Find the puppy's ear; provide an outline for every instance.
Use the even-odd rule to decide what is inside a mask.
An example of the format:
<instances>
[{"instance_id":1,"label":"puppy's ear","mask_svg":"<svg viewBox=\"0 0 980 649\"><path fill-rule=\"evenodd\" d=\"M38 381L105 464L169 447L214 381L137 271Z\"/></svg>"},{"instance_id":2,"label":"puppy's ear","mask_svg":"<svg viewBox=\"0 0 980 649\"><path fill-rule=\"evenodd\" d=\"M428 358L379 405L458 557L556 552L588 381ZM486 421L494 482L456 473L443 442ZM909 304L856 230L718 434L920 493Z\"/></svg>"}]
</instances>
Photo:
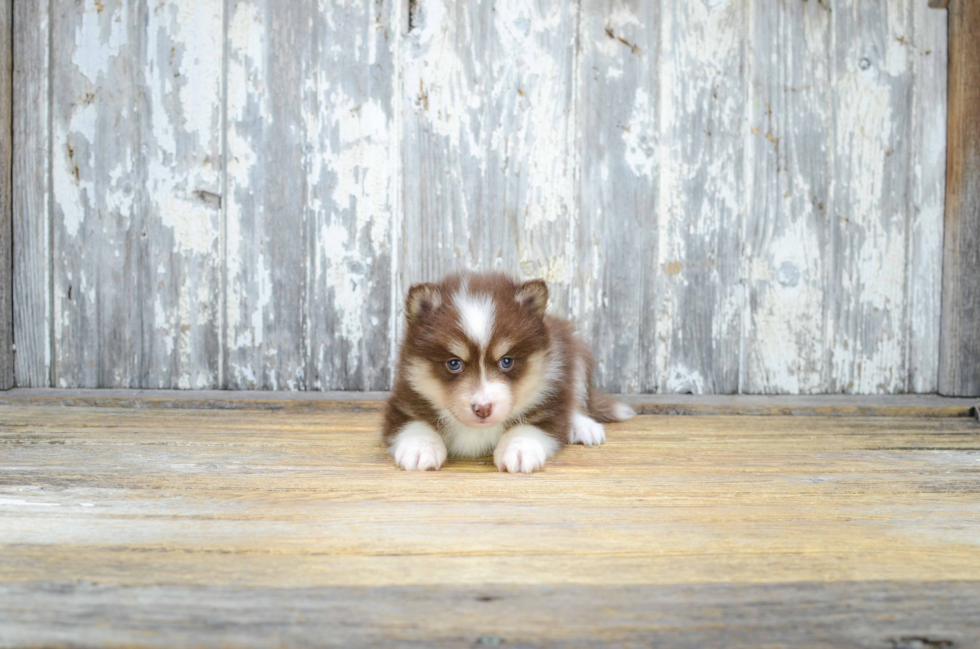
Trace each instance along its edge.
<instances>
[{"instance_id":1,"label":"puppy's ear","mask_svg":"<svg viewBox=\"0 0 980 649\"><path fill-rule=\"evenodd\" d=\"M437 285L430 283L413 284L409 290L405 305L406 316L409 322L413 322L437 309L441 305L442 297Z\"/></svg>"},{"instance_id":2,"label":"puppy's ear","mask_svg":"<svg viewBox=\"0 0 980 649\"><path fill-rule=\"evenodd\" d=\"M546 310L548 298L548 289L546 283L540 279L535 279L526 282L519 287L516 294L516 299L519 303L528 308L538 317L543 317Z\"/></svg>"}]
</instances>

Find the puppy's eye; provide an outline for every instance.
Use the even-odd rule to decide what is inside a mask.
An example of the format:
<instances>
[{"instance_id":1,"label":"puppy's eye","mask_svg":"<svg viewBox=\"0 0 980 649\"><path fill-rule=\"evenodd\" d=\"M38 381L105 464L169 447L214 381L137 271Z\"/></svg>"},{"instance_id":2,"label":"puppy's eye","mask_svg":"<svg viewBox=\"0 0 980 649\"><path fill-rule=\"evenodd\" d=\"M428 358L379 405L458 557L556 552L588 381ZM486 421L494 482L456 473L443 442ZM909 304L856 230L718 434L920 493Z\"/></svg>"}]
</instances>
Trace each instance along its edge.
<instances>
[{"instance_id":1,"label":"puppy's eye","mask_svg":"<svg viewBox=\"0 0 980 649\"><path fill-rule=\"evenodd\" d=\"M506 371L512 368L514 364L514 359L511 357L504 357L500 359L498 365L502 370Z\"/></svg>"},{"instance_id":2,"label":"puppy's eye","mask_svg":"<svg viewBox=\"0 0 980 649\"><path fill-rule=\"evenodd\" d=\"M456 373L460 372L463 368L463 364L461 360L457 358L453 358L446 363L447 367L452 373Z\"/></svg>"}]
</instances>

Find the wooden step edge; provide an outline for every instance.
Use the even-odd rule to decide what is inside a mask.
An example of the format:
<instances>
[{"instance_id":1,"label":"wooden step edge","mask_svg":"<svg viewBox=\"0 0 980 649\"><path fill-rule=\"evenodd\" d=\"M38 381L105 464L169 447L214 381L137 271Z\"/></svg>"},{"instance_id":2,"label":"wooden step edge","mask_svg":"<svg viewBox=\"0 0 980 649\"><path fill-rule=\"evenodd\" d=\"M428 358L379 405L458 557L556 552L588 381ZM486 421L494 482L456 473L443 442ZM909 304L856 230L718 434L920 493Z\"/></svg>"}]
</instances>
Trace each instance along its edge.
<instances>
[{"instance_id":1,"label":"wooden step edge","mask_svg":"<svg viewBox=\"0 0 980 649\"><path fill-rule=\"evenodd\" d=\"M803 396L773 395L626 395L621 398L642 414L718 416L883 416L910 417L977 417L979 399L944 397L928 393L924 395L821 395ZM318 392L141 390L16 388L0 393L0 406L73 406L162 409L239 409L380 412L387 392Z\"/></svg>"}]
</instances>

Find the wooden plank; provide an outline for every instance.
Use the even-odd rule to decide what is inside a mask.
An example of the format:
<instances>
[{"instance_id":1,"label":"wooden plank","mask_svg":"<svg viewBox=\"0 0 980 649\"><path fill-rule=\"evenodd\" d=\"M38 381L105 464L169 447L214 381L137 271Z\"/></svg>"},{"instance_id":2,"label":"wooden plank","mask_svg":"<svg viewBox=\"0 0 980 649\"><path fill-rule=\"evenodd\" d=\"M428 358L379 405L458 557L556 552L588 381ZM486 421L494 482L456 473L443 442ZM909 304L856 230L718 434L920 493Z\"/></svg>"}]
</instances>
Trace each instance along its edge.
<instances>
[{"instance_id":1,"label":"wooden plank","mask_svg":"<svg viewBox=\"0 0 980 649\"><path fill-rule=\"evenodd\" d=\"M53 385L64 387L139 387L141 374L141 219L142 200L139 97L141 85L143 29L138 6L121 1L87 2L58 4L51 19L52 59L52 175L54 331L52 362Z\"/></svg>"},{"instance_id":2,"label":"wooden plank","mask_svg":"<svg viewBox=\"0 0 980 649\"><path fill-rule=\"evenodd\" d=\"M913 38L910 44L913 78L911 116L911 190L909 195L908 270L909 351L907 391L918 393L936 392L938 386L941 300L942 292L943 219L945 200L945 179L947 96L947 22L945 13L932 10L921 2L913 2Z\"/></svg>"},{"instance_id":3,"label":"wooden plank","mask_svg":"<svg viewBox=\"0 0 980 649\"><path fill-rule=\"evenodd\" d=\"M739 395L619 395L640 413L665 415L732 416L742 415L904 417L976 417L977 399L942 397L935 395L882 395L866 396L844 395L773 396ZM326 411L380 411L388 392L300 392L189 390L135 390L16 388L0 396L0 404L23 407L44 405L163 409L252 409Z\"/></svg>"},{"instance_id":4,"label":"wooden plank","mask_svg":"<svg viewBox=\"0 0 980 649\"><path fill-rule=\"evenodd\" d=\"M741 326L744 297L741 279L740 219L744 211L743 144L745 124L745 35L748 31L746 3L735 1L701 1L668 3L662 7L660 41L659 169L658 216L661 224L658 239L657 307L656 311L658 391L680 393L733 393L738 390Z\"/></svg>"},{"instance_id":5,"label":"wooden plank","mask_svg":"<svg viewBox=\"0 0 980 649\"><path fill-rule=\"evenodd\" d=\"M826 329L830 374L827 390L854 393L884 393L905 391L909 375L907 360L908 330L906 294L907 289L908 181L910 177L911 75L911 6L908 0L880 0L876 2L850 1L835 4L831 13L834 35L833 67L835 131L833 141L835 182L832 201L827 284L833 303Z\"/></svg>"},{"instance_id":6,"label":"wooden plank","mask_svg":"<svg viewBox=\"0 0 980 649\"><path fill-rule=\"evenodd\" d=\"M829 382L826 320L833 292L826 282L832 185L834 181L831 143L834 126L833 97L831 85L832 20L830 7L823 2L783 3L761 1L752 3L752 48L749 64L749 129L747 144L747 215L745 225L745 278L748 294L741 389L745 393L817 393L825 391Z\"/></svg>"},{"instance_id":7,"label":"wooden plank","mask_svg":"<svg viewBox=\"0 0 980 649\"><path fill-rule=\"evenodd\" d=\"M378 389L387 386L390 373L391 223L395 206L397 148L393 134L394 50L397 30L391 26L392 5L363 2L341 7L325 2L310 7L270 2L229 4L228 172L226 386L235 389ZM335 48L337 38L348 39L356 32L356 47Z\"/></svg>"},{"instance_id":8,"label":"wooden plank","mask_svg":"<svg viewBox=\"0 0 980 649\"><path fill-rule=\"evenodd\" d=\"M145 10L145 39L141 86L137 91L140 104L140 167L145 189L140 196L141 234L139 239L140 307L141 338L138 386L152 388L220 388L222 258L220 244L222 217L222 108L223 0L169 0L148 4Z\"/></svg>"},{"instance_id":9,"label":"wooden plank","mask_svg":"<svg viewBox=\"0 0 980 649\"><path fill-rule=\"evenodd\" d=\"M936 159L945 146L935 131L944 119L942 93L932 49L944 49L943 24L918 4L910 18L908 3L891 2L882 7L843 4L835 15L821 3L773 7L764 2L755 6L757 30L750 105L754 111L750 140L751 204L746 231L751 310L745 345L744 391L801 393L831 391L868 393L934 389L937 355L938 195L943 183ZM877 59L863 55L880 44L884 48ZM882 115L868 127L869 110ZM832 54L831 42L838 43L843 50ZM849 183L832 182L833 178L851 178ZM914 190L905 190L910 177ZM886 275L897 281L881 282Z\"/></svg>"},{"instance_id":10,"label":"wooden plank","mask_svg":"<svg viewBox=\"0 0 980 649\"><path fill-rule=\"evenodd\" d=\"M980 8L976 3L963 0L949 0L948 131L945 237L943 259L942 308L939 383L939 393L951 395L980 396L980 283L976 282L980 274L980 116L976 109L980 99Z\"/></svg>"},{"instance_id":11,"label":"wooden plank","mask_svg":"<svg viewBox=\"0 0 980 649\"><path fill-rule=\"evenodd\" d=\"M607 390L622 392L656 391L657 383L655 363L658 342L656 323L647 317L656 302L657 263L650 251L658 248L657 181L659 175L658 70L659 45L658 41L659 7L656 3L591 0L581 5L576 108L580 141L579 224L576 236L578 256L570 312L581 333L591 344L596 360L595 380Z\"/></svg>"},{"instance_id":12,"label":"wooden plank","mask_svg":"<svg viewBox=\"0 0 980 649\"><path fill-rule=\"evenodd\" d=\"M641 417L608 427L608 443L599 448L567 447L542 472L529 477L499 474L487 459L451 460L440 473L398 472L377 440L378 413L160 411L128 409L0 406L0 526L0 641L11 646L76 643L198 647L219 641L231 646L336 642L336 646L380 643L459 646L492 636L511 645L677 645L774 646L921 646L920 639L975 647L980 580L976 470L980 426L968 419L776 417Z\"/></svg>"},{"instance_id":13,"label":"wooden plank","mask_svg":"<svg viewBox=\"0 0 980 649\"><path fill-rule=\"evenodd\" d=\"M974 613L980 603L980 582L947 581L919 583L807 582L784 584L714 584L682 586L462 586L279 589L155 587L133 588L99 584L58 582L0 585L0 609L8 620L0 635L11 646L79 644L88 645L124 644L151 647L210 645L261 648L275 643L291 645L401 647L520 646L609 647L666 646L682 648L725 647L757 647L762 637L771 645L802 647L974 647L980 628Z\"/></svg>"},{"instance_id":14,"label":"wooden plank","mask_svg":"<svg viewBox=\"0 0 980 649\"><path fill-rule=\"evenodd\" d=\"M13 232L14 242L14 327L16 347L16 384L24 386L46 387L51 385L51 280L49 190L50 124L49 67L50 3L46 0L14 2L14 48L15 54L14 77Z\"/></svg>"},{"instance_id":15,"label":"wooden plank","mask_svg":"<svg viewBox=\"0 0 980 649\"><path fill-rule=\"evenodd\" d=\"M230 389L304 389L309 387L307 343L312 217L305 150L308 139L306 118L314 101L315 59L312 52L314 7L308 4L267 0L228 1L226 156L227 160L225 293L226 308L223 387Z\"/></svg>"},{"instance_id":16,"label":"wooden plank","mask_svg":"<svg viewBox=\"0 0 980 649\"><path fill-rule=\"evenodd\" d=\"M9 389L15 385L13 334L13 274L12 179L13 97L13 8L11 0L0 0L0 390Z\"/></svg>"},{"instance_id":17,"label":"wooden plank","mask_svg":"<svg viewBox=\"0 0 980 649\"><path fill-rule=\"evenodd\" d=\"M402 27L393 21L394 2L364 0L345 4L321 2L313 19L313 58L306 82L310 89L302 117L307 130L304 163L309 195L304 209L311 226L308 250L307 390L378 390L388 388L394 354L391 347L393 226L398 178L395 172L400 153L395 129L396 85L395 55ZM337 42L346 42L349 46L337 47Z\"/></svg>"},{"instance_id":18,"label":"wooden plank","mask_svg":"<svg viewBox=\"0 0 980 649\"><path fill-rule=\"evenodd\" d=\"M550 306L555 313L566 314L579 256L573 240L577 220L574 77L577 7L575 3L477 2L458 3L451 0L421 0L411 3L409 31L402 41L402 92L404 215L397 234L399 256L395 292L398 309L410 283L435 279L450 271L469 267L546 278L551 288Z\"/></svg>"}]
</instances>

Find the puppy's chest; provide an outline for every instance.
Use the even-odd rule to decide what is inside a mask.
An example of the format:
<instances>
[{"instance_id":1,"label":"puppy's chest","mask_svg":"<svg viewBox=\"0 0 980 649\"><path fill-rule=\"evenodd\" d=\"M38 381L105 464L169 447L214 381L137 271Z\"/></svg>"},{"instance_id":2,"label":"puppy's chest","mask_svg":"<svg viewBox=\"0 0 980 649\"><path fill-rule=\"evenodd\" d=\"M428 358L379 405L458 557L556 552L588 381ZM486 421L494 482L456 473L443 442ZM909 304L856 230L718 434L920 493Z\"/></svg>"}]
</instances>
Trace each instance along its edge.
<instances>
[{"instance_id":1,"label":"puppy's chest","mask_svg":"<svg viewBox=\"0 0 980 649\"><path fill-rule=\"evenodd\" d=\"M444 419L440 424L440 429L450 455L456 457L482 457L491 455L498 442L505 431L505 424L486 428L470 428L456 422L448 422Z\"/></svg>"}]
</instances>

